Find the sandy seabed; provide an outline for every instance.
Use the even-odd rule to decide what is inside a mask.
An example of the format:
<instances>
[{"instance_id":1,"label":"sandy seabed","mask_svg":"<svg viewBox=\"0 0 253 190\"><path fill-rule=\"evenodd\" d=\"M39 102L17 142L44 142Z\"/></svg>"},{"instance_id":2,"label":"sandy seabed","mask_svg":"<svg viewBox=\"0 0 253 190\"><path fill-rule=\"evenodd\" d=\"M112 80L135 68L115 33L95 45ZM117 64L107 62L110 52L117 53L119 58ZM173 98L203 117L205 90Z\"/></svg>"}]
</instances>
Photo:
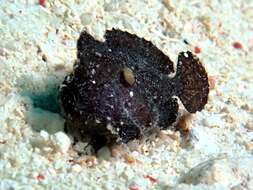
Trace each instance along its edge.
<instances>
[{"instance_id":1,"label":"sandy seabed","mask_svg":"<svg viewBox=\"0 0 253 190\"><path fill-rule=\"evenodd\" d=\"M0 6L0 189L95 189L118 189L140 190L153 189L230 189L234 190L253 189L253 78L253 1L249 0L184 0L151 0L141 1L131 0L127 1L119 0L47 0L43 6L34 0L2 0ZM86 30L96 38L102 41L105 29L117 28L137 35L151 41L175 62L179 52L189 50L196 53L203 63L208 72L211 86L208 103L203 111L193 115L186 123L190 130L191 138L188 143L175 131L165 131L158 138L131 149L124 147L125 151L115 149L111 152L107 147L102 148L96 156L79 156L75 148L71 144L72 138L63 132L64 119L59 115L59 108L55 100L58 86L62 82L65 75L71 72L76 56L76 41L81 31ZM79 148L85 145L79 143Z\"/></svg>"}]
</instances>

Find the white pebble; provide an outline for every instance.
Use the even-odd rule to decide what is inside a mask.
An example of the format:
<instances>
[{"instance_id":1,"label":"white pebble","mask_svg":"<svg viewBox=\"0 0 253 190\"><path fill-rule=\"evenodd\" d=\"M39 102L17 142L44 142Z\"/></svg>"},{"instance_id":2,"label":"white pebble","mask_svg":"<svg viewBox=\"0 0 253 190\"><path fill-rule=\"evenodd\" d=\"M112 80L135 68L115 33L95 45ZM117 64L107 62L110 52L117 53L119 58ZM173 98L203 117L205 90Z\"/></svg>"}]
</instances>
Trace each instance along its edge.
<instances>
[{"instance_id":1,"label":"white pebble","mask_svg":"<svg viewBox=\"0 0 253 190\"><path fill-rule=\"evenodd\" d=\"M82 171L82 167L78 164L76 164L72 166L72 171L78 173L80 173Z\"/></svg>"},{"instance_id":2,"label":"white pebble","mask_svg":"<svg viewBox=\"0 0 253 190\"><path fill-rule=\"evenodd\" d=\"M132 154L134 157L138 157L139 155L139 153L137 151L133 151Z\"/></svg>"},{"instance_id":3,"label":"white pebble","mask_svg":"<svg viewBox=\"0 0 253 190\"><path fill-rule=\"evenodd\" d=\"M47 141L49 139L49 135L46 131L42 130L40 132L40 136L45 140Z\"/></svg>"},{"instance_id":4,"label":"white pebble","mask_svg":"<svg viewBox=\"0 0 253 190\"><path fill-rule=\"evenodd\" d=\"M58 149L63 153L66 153L68 150L71 144L70 138L63 132L56 132L58 133L54 134L54 138L56 147Z\"/></svg>"}]
</instances>

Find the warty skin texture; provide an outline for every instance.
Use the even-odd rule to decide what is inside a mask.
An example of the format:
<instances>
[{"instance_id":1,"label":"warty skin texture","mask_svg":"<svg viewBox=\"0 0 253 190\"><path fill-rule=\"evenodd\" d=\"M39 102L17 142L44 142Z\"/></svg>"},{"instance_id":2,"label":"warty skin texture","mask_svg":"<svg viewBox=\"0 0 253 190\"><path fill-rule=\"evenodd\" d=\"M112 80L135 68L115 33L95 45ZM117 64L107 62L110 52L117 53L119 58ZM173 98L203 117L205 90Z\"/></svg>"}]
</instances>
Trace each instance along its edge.
<instances>
[{"instance_id":1,"label":"warty skin texture","mask_svg":"<svg viewBox=\"0 0 253 190\"><path fill-rule=\"evenodd\" d=\"M106 32L104 42L98 41L86 32L81 33L80 37L77 44L78 53L76 62L72 73L66 77L60 88L60 99L65 119L65 128L70 133L78 140L85 141L89 141L93 146L98 148L106 144L118 141L127 143L131 140L140 138L151 131L156 128L163 129L167 129L176 121L178 114L178 104L177 99L173 96L178 96L187 110L191 113L202 110L207 102L209 90L207 73L197 57L190 52L180 52L178 59L177 70L174 77L169 77L169 75L175 72L172 61L150 42L129 33L114 29Z\"/></svg>"}]
</instances>

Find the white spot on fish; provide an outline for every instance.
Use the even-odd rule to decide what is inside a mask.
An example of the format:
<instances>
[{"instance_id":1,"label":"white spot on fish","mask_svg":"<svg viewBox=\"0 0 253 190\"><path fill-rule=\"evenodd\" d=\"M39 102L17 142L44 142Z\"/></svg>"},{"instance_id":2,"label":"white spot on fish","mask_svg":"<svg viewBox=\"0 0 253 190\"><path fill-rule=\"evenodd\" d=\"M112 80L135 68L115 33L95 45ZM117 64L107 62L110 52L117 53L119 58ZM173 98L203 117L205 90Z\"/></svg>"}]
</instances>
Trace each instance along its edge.
<instances>
[{"instance_id":1,"label":"white spot on fish","mask_svg":"<svg viewBox=\"0 0 253 190\"><path fill-rule=\"evenodd\" d=\"M69 76L67 76L66 81L67 83L71 82L71 77Z\"/></svg>"},{"instance_id":2,"label":"white spot on fish","mask_svg":"<svg viewBox=\"0 0 253 190\"><path fill-rule=\"evenodd\" d=\"M187 52L184 52L184 55L187 59L189 56Z\"/></svg>"},{"instance_id":3,"label":"white spot on fish","mask_svg":"<svg viewBox=\"0 0 253 190\"><path fill-rule=\"evenodd\" d=\"M62 84L60 85L60 89L63 88L68 86L65 84Z\"/></svg>"},{"instance_id":4,"label":"white spot on fish","mask_svg":"<svg viewBox=\"0 0 253 190\"><path fill-rule=\"evenodd\" d=\"M94 69L93 70L92 68L91 73L93 76L96 72L96 70Z\"/></svg>"},{"instance_id":5,"label":"white spot on fish","mask_svg":"<svg viewBox=\"0 0 253 190\"><path fill-rule=\"evenodd\" d=\"M97 119L94 121L99 124L100 122L101 124L101 121Z\"/></svg>"},{"instance_id":6,"label":"white spot on fish","mask_svg":"<svg viewBox=\"0 0 253 190\"><path fill-rule=\"evenodd\" d=\"M95 53L97 56L102 57L102 54L98 52L95 52Z\"/></svg>"}]
</instances>

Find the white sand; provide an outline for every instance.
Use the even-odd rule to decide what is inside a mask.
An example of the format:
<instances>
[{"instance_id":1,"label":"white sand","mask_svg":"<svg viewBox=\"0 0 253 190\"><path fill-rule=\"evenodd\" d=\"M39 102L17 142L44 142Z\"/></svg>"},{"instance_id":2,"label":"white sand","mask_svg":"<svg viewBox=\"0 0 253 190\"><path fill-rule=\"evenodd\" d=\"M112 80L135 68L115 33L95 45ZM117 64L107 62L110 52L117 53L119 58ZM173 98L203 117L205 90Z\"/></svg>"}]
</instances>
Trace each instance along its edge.
<instances>
[{"instance_id":1,"label":"white sand","mask_svg":"<svg viewBox=\"0 0 253 190\"><path fill-rule=\"evenodd\" d=\"M0 7L0 189L58 189L137 189L141 190L152 189L253 189L253 79L253 0L194 0L190 1L176 0L125 1L121 0L90 1L76 0L48 0L45 7L39 6L37 2L32 0L7 0L1 2ZM183 145L178 133L171 132L167 138L141 146L140 151L133 151L126 156L116 157L111 157L108 148L100 149L98 157L78 157L70 144L70 138L62 132L64 120L58 114L37 108L33 108L32 102L26 92L32 93L44 92L60 83L65 75L70 72L76 57L76 41L81 31L85 29L97 38L102 39L105 30L113 27L128 31L150 40L175 61L179 52L187 49L194 51L195 46L201 47L201 51L198 55L206 68L212 82L216 83L210 93L209 101L204 110L194 115L187 122L194 137L187 148ZM237 41L242 44L242 49L235 49L232 44ZM156 178L154 184L146 175ZM187 39L190 45L183 44L183 39Z\"/></svg>"}]
</instances>

